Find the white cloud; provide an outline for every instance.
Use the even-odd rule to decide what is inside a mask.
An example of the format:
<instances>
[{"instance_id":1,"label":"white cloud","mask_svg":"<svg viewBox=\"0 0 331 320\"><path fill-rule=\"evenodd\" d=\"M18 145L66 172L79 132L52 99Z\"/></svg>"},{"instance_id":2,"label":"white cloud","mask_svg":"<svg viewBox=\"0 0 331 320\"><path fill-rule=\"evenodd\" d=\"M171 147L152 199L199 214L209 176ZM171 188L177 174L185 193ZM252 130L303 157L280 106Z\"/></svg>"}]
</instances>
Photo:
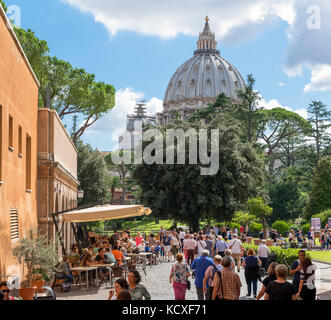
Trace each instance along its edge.
<instances>
[{"instance_id":1,"label":"white cloud","mask_svg":"<svg viewBox=\"0 0 331 320\"><path fill-rule=\"evenodd\" d=\"M307 85L305 86L304 91L304 92L317 91L326 91L331 90L331 65L318 65L313 69L312 73L311 82Z\"/></svg>"},{"instance_id":2,"label":"white cloud","mask_svg":"<svg viewBox=\"0 0 331 320\"><path fill-rule=\"evenodd\" d=\"M331 90L321 81L313 80L320 65L326 65L331 66L331 1L323 0L240 0L231 1L227 0L106 0L61 0L84 12L92 15L97 22L102 23L112 36L121 31L128 31L135 32L145 35L156 36L166 39L174 38L180 34L195 36L203 29L203 18L208 12L211 19L211 26L218 39L228 43L237 43L254 37L271 25L280 21L285 21L288 25L286 32L288 39L288 45L284 65L284 70L289 77L301 76L304 67L308 67L312 72L312 80L304 90ZM320 22L314 18L320 14Z\"/></svg>"},{"instance_id":3,"label":"white cloud","mask_svg":"<svg viewBox=\"0 0 331 320\"><path fill-rule=\"evenodd\" d=\"M305 86L304 91L324 91L331 90L331 85L327 83L331 78L331 26L331 1L321 0L296 0L294 6L296 17L288 30L288 35L290 40L285 63L285 71L289 77L301 76L305 67L311 70L312 74L310 83Z\"/></svg>"},{"instance_id":4,"label":"white cloud","mask_svg":"<svg viewBox=\"0 0 331 320\"><path fill-rule=\"evenodd\" d=\"M105 140L108 139L113 142L118 142L119 136L126 130L127 118L127 114L133 114L136 103L142 100L144 96L144 94L140 92L136 92L131 88L125 88L117 91L116 96L116 104L114 108L100 119L92 126L86 131L85 135L103 134ZM159 99L154 97L149 101L146 102L147 114L154 114L163 110L162 106L163 102Z\"/></svg>"},{"instance_id":5,"label":"white cloud","mask_svg":"<svg viewBox=\"0 0 331 320\"><path fill-rule=\"evenodd\" d=\"M279 81L278 86L283 87L285 86L285 83L281 82L280 83Z\"/></svg>"},{"instance_id":6,"label":"white cloud","mask_svg":"<svg viewBox=\"0 0 331 320\"><path fill-rule=\"evenodd\" d=\"M258 106L261 107L266 108L264 109L270 110L274 108L282 108L292 112L294 112L298 114L305 119L309 118L308 117L308 114L307 109L303 108L304 109L299 109L295 110L292 108L288 106L284 106L276 99L272 99L268 101L262 98L261 97L261 101L260 101Z\"/></svg>"},{"instance_id":7,"label":"white cloud","mask_svg":"<svg viewBox=\"0 0 331 320\"><path fill-rule=\"evenodd\" d=\"M257 27L261 30L272 21L279 18L291 24L295 18L295 12L293 9L293 0L238 0L234 1L222 0L147 0L92 0L63 0L84 12L92 14L97 22L103 23L109 32L113 35L120 31L131 31L140 33L146 35L158 36L162 38L172 38L181 33L183 34L196 36L202 29L202 19L208 12L211 19L212 27L220 39L228 37L230 41L237 39L238 35L242 39L255 33Z\"/></svg>"}]
</instances>

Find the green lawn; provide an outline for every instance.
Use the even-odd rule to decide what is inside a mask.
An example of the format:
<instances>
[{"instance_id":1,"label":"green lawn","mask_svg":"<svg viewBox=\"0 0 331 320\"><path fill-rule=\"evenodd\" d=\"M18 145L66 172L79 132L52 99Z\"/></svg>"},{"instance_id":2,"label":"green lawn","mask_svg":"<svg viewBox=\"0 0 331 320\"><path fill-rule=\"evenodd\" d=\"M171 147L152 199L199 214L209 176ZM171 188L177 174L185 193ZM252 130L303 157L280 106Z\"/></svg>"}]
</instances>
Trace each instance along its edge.
<instances>
[{"instance_id":1,"label":"green lawn","mask_svg":"<svg viewBox=\"0 0 331 320\"><path fill-rule=\"evenodd\" d=\"M130 228L132 232L136 231L136 230L140 232L145 232L147 233L151 231L160 230L161 226L165 227L163 228L165 229L169 229L173 224L173 220L160 220L158 225L155 222L155 220L143 220L141 221L127 221L122 224L123 229L125 229Z\"/></svg>"},{"instance_id":2,"label":"green lawn","mask_svg":"<svg viewBox=\"0 0 331 320\"><path fill-rule=\"evenodd\" d=\"M331 251L310 251L309 254L311 255L312 259L315 259L321 261L330 262L331 264Z\"/></svg>"}]
</instances>

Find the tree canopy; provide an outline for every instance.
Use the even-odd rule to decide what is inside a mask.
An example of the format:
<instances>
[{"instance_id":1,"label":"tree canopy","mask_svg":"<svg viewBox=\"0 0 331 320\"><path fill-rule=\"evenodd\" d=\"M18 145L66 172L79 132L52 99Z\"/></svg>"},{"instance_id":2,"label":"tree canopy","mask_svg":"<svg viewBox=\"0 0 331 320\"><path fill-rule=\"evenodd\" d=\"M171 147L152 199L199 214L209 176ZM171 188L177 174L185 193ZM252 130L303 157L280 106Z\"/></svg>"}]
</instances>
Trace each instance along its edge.
<instances>
[{"instance_id":1,"label":"tree canopy","mask_svg":"<svg viewBox=\"0 0 331 320\"><path fill-rule=\"evenodd\" d=\"M193 230L198 230L199 220L205 218L216 218L221 221L230 220L238 209L252 196L256 195L257 186L261 185L263 178L263 165L258 156L251 145L241 142L242 129L236 120L231 119L220 113L205 127L199 123L191 124L187 122L177 121L167 126L158 128L163 134L165 140L165 129L184 130L206 128L210 134L211 129L219 129L219 170L215 175L203 176L200 169L204 166L199 162L195 164L188 164L189 155L189 138L185 142L185 154L186 164L166 164L165 157L167 150L166 143L163 143L164 164L153 164L149 165L145 163L136 166L133 176L141 190L140 200L147 206L151 207L154 215L160 218L173 218L178 221L187 222ZM211 142L209 136L208 141L208 149ZM177 156L174 162L177 163Z\"/></svg>"},{"instance_id":2,"label":"tree canopy","mask_svg":"<svg viewBox=\"0 0 331 320\"><path fill-rule=\"evenodd\" d=\"M115 88L111 85L101 82L95 81L95 75L87 73L83 68L73 68L70 63L48 55L49 49L47 42L37 38L33 31L15 28L16 34L38 79L40 83L39 98L39 107L49 107L56 110L61 118L77 115L82 118L80 126L76 128L76 132L73 133L72 138L75 143L84 134L85 130L94 124L97 120L114 107L115 103Z\"/></svg>"},{"instance_id":3,"label":"tree canopy","mask_svg":"<svg viewBox=\"0 0 331 320\"><path fill-rule=\"evenodd\" d=\"M111 178L107 170L106 164L102 156L98 150L94 150L89 144L85 145L80 140L77 142L78 156L78 179L80 182L80 186L84 193L84 197L80 204L80 205L91 204L101 202L109 203L111 199Z\"/></svg>"},{"instance_id":4,"label":"tree canopy","mask_svg":"<svg viewBox=\"0 0 331 320\"><path fill-rule=\"evenodd\" d=\"M331 156L326 156L319 161L315 173L315 177L313 183L312 189L309 195L309 199L306 209L307 216L310 217L314 214L316 214L331 208Z\"/></svg>"}]
</instances>

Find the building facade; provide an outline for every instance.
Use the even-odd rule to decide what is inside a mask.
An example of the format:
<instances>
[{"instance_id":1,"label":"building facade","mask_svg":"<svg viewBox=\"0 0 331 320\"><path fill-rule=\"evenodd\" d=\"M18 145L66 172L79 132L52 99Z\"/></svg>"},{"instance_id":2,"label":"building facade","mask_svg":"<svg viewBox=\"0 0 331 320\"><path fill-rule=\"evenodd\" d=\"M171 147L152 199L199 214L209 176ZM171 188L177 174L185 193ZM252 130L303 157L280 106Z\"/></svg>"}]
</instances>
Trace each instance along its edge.
<instances>
[{"instance_id":1,"label":"building facade","mask_svg":"<svg viewBox=\"0 0 331 320\"><path fill-rule=\"evenodd\" d=\"M42 233L47 234L50 240L54 237L56 230L53 221L53 214L73 209L77 207L77 196L79 183L77 177L77 162L78 152L62 123L56 111L48 109L39 109L38 114L38 152L37 156L38 162L38 184L38 220L39 228ZM70 245L75 242L74 234L70 224L59 225L66 252L70 252Z\"/></svg>"},{"instance_id":2,"label":"building facade","mask_svg":"<svg viewBox=\"0 0 331 320\"><path fill-rule=\"evenodd\" d=\"M38 92L39 84L11 26L2 7L0 5L0 274L6 274L8 267L12 265L17 265L17 261L12 255L12 250L19 239L27 235L31 229L37 229L37 134L38 108Z\"/></svg>"},{"instance_id":3,"label":"building facade","mask_svg":"<svg viewBox=\"0 0 331 320\"><path fill-rule=\"evenodd\" d=\"M214 103L219 95L223 93L234 101L238 101L238 91L244 90L245 86L245 82L238 70L221 56L220 51L217 50L217 42L215 37L215 33L211 31L208 17L206 17L206 21L204 29L200 34L196 50L193 57L180 66L172 77L167 88L164 99L164 111L157 114L158 124L165 125L172 121L174 110L178 113L181 119L186 120L196 111L207 107L209 103Z\"/></svg>"}]
</instances>

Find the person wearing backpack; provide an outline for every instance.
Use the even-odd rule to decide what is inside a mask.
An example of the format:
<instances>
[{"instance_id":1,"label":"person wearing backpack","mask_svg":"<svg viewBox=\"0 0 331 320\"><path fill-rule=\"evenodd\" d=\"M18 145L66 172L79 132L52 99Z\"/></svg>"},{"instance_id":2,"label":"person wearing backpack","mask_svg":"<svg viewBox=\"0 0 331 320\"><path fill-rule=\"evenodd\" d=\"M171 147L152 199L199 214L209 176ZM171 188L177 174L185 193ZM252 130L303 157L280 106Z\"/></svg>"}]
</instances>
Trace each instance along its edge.
<instances>
[{"instance_id":1,"label":"person wearing backpack","mask_svg":"<svg viewBox=\"0 0 331 320\"><path fill-rule=\"evenodd\" d=\"M203 291L206 297L206 300L212 300L213 286L214 278L215 274L217 271L221 271L223 267L222 267L221 263L222 261L222 257L218 255L217 254L214 258L214 263L215 265L208 267L207 271L206 269L205 277L203 281Z\"/></svg>"}]
</instances>

